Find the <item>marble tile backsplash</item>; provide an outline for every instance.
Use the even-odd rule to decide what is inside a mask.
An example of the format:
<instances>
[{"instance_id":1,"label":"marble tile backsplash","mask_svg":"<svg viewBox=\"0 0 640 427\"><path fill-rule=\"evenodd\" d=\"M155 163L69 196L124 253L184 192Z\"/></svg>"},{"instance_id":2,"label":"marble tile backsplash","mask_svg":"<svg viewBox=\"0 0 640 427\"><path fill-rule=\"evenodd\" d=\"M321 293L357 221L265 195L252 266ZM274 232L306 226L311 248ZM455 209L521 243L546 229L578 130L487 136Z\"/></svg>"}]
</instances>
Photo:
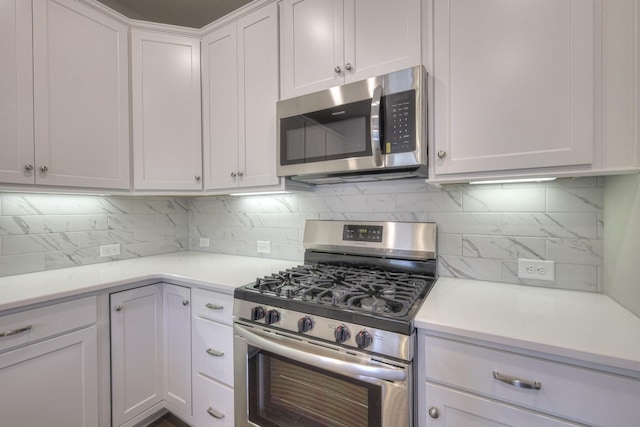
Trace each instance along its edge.
<instances>
[{"instance_id":1,"label":"marble tile backsplash","mask_svg":"<svg viewBox=\"0 0 640 427\"><path fill-rule=\"evenodd\" d=\"M432 221L438 224L439 275L445 276L600 292L602 288L603 246L603 178L564 179L548 183L513 184L476 186L466 185L430 185L421 180L379 182L320 186L314 193L263 196L194 198L190 200L189 218L190 249L251 256L264 256L300 261L303 257L302 239L305 219ZM517 258L555 260L555 282L518 279L517 274ZM256 240L266 240L272 242L272 251L270 255L256 254ZM200 237L210 238L210 248L199 247Z\"/></svg>"},{"instance_id":2,"label":"marble tile backsplash","mask_svg":"<svg viewBox=\"0 0 640 427\"><path fill-rule=\"evenodd\" d=\"M599 292L602 288L603 264L603 220L604 178L591 177L543 183L478 186L464 185L429 186L422 179L320 186L312 193L244 197L216 196L187 198L167 197L114 197L0 193L0 276L30 272L173 252L188 249L221 253L278 258L300 262L303 257L302 237L306 219L432 221L438 224L439 275ZM517 274L517 258L554 260L556 264L556 280L552 282L518 279ZM100 257L100 245L121 244L121 255L112 257ZM270 255L257 254L256 240L271 241ZM201 237L209 238L208 249L199 245Z\"/></svg>"},{"instance_id":3,"label":"marble tile backsplash","mask_svg":"<svg viewBox=\"0 0 640 427\"><path fill-rule=\"evenodd\" d=\"M0 193L0 276L47 270L173 252L188 249L189 231L189 200L169 197L111 197L80 195L56 195ZM100 245L120 244L121 255L110 257L100 257Z\"/></svg>"}]
</instances>

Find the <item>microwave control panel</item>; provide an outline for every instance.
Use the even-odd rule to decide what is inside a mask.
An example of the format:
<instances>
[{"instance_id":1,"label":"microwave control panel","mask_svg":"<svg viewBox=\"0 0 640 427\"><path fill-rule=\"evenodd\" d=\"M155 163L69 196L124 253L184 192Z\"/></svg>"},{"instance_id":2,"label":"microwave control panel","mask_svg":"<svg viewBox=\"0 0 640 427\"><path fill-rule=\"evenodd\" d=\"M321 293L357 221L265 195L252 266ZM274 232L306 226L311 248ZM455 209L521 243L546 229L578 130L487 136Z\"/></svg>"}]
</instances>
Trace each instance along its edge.
<instances>
[{"instance_id":1,"label":"microwave control panel","mask_svg":"<svg viewBox=\"0 0 640 427\"><path fill-rule=\"evenodd\" d=\"M383 97L384 119L384 145L382 148L385 154L408 152L416 150L416 95L415 90L409 90L407 91L390 94Z\"/></svg>"}]
</instances>

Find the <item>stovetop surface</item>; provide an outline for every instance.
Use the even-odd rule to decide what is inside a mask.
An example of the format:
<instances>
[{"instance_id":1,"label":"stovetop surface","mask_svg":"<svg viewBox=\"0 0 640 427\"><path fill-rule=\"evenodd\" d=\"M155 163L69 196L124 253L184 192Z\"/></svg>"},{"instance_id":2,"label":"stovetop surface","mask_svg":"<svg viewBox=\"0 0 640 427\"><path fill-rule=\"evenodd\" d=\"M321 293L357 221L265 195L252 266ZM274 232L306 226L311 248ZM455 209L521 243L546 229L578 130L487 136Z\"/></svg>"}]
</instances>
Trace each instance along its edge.
<instances>
[{"instance_id":1,"label":"stovetop surface","mask_svg":"<svg viewBox=\"0 0 640 427\"><path fill-rule=\"evenodd\" d=\"M434 277L427 275L373 268L369 266L337 265L319 263L302 265L260 278L253 283L236 289L234 297L262 304L278 307L360 324L392 330L409 335L412 329L412 320L435 281Z\"/></svg>"}]
</instances>

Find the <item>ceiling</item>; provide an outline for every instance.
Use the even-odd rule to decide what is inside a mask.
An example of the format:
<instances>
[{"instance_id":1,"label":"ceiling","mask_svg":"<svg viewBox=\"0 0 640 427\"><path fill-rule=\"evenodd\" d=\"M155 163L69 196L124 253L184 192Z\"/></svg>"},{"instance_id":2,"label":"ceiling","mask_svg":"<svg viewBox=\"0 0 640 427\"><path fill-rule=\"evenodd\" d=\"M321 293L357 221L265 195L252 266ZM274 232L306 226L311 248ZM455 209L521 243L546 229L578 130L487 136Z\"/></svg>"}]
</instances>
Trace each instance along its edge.
<instances>
[{"instance_id":1,"label":"ceiling","mask_svg":"<svg viewBox=\"0 0 640 427\"><path fill-rule=\"evenodd\" d=\"M134 19L196 28L200 28L250 2L252 0L98 0L98 1L128 17Z\"/></svg>"}]
</instances>

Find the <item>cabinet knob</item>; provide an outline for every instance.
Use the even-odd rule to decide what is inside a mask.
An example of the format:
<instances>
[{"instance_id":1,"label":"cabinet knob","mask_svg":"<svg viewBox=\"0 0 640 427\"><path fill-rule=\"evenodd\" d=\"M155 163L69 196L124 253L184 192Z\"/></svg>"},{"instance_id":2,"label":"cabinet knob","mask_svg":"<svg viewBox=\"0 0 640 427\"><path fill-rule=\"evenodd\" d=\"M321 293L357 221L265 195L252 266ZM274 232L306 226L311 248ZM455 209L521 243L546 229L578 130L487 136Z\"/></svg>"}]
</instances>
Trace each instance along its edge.
<instances>
[{"instance_id":1,"label":"cabinet knob","mask_svg":"<svg viewBox=\"0 0 640 427\"><path fill-rule=\"evenodd\" d=\"M345 64L345 70L350 71L352 70L352 65L350 63L346 63L348 64Z\"/></svg>"},{"instance_id":2,"label":"cabinet knob","mask_svg":"<svg viewBox=\"0 0 640 427\"><path fill-rule=\"evenodd\" d=\"M439 152L438 150L437 156L439 159L443 159L445 158L447 154L446 151L442 150L440 150Z\"/></svg>"},{"instance_id":3,"label":"cabinet knob","mask_svg":"<svg viewBox=\"0 0 640 427\"><path fill-rule=\"evenodd\" d=\"M237 176L236 172L231 172L230 176L233 178L235 178Z\"/></svg>"},{"instance_id":4,"label":"cabinet knob","mask_svg":"<svg viewBox=\"0 0 640 427\"><path fill-rule=\"evenodd\" d=\"M200 182L201 178L201 176L199 175L197 175L194 177L196 182Z\"/></svg>"},{"instance_id":5,"label":"cabinet knob","mask_svg":"<svg viewBox=\"0 0 640 427\"><path fill-rule=\"evenodd\" d=\"M435 407L431 407L428 411L429 416L434 419L437 419L439 416L439 410Z\"/></svg>"},{"instance_id":6,"label":"cabinet knob","mask_svg":"<svg viewBox=\"0 0 640 427\"><path fill-rule=\"evenodd\" d=\"M46 165L42 165L40 168L40 169L42 172L46 172L48 171L48 167Z\"/></svg>"},{"instance_id":7,"label":"cabinet knob","mask_svg":"<svg viewBox=\"0 0 640 427\"><path fill-rule=\"evenodd\" d=\"M187 300L183 300L182 303L183 306L187 306L189 305L189 301Z\"/></svg>"},{"instance_id":8,"label":"cabinet knob","mask_svg":"<svg viewBox=\"0 0 640 427\"><path fill-rule=\"evenodd\" d=\"M238 174L239 177L243 177L244 173L241 171L239 171Z\"/></svg>"},{"instance_id":9,"label":"cabinet knob","mask_svg":"<svg viewBox=\"0 0 640 427\"><path fill-rule=\"evenodd\" d=\"M335 73L339 74L340 72L341 74L342 70L340 66L336 66L334 69Z\"/></svg>"},{"instance_id":10,"label":"cabinet knob","mask_svg":"<svg viewBox=\"0 0 640 427\"><path fill-rule=\"evenodd\" d=\"M26 171L32 171L34 168L32 164L28 164L24 165L25 172Z\"/></svg>"},{"instance_id":11,"label":"cabinet knob","mask_svg":"<svg viewBox=\"0 0 640 427\"><path fill-rule=\"evenodd\" d=\"M122 305L118 305L115 307L115 311L119 312L123 310L123 306Z\"/></svg>"}]
</instances>

